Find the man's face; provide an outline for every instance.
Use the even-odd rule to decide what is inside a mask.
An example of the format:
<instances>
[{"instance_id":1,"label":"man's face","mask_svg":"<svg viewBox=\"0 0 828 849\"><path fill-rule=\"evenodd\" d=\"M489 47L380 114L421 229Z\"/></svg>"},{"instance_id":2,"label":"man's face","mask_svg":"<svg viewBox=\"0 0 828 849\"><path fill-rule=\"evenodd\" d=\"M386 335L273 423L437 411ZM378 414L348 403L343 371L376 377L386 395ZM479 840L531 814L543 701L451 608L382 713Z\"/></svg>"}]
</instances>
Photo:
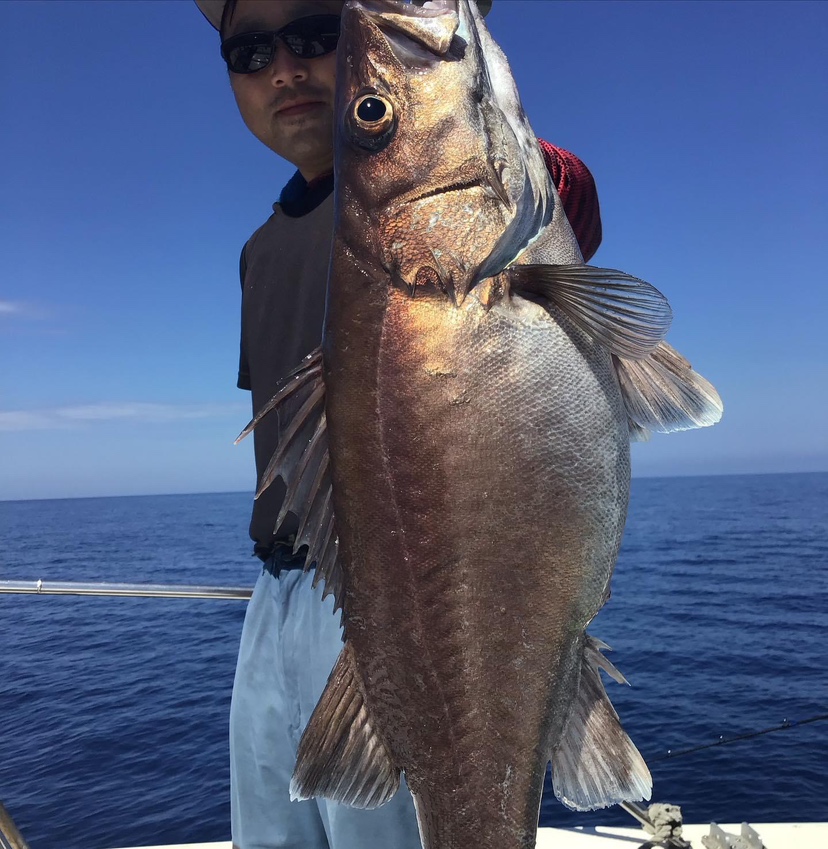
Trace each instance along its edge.
<instances>
[{"instance_id":1,"label":"man's face","mask_svg":"<svg viewBox=\"0 0 828 849\"><path fill-rule=\"evenodd\" d=\"M333 169L333 114L335 87L336 53L331 53L314 59L301 59L289 51L281 41L277 41L274 58L266 68L251 74L230 74L232 88L242 117L249 129L261 142L297 167L308 181ZM277 30L298 18L320 14L341 14L343 0L239 0L223 35L224 39L244 32Z\"/></svg>"}]
</instances>

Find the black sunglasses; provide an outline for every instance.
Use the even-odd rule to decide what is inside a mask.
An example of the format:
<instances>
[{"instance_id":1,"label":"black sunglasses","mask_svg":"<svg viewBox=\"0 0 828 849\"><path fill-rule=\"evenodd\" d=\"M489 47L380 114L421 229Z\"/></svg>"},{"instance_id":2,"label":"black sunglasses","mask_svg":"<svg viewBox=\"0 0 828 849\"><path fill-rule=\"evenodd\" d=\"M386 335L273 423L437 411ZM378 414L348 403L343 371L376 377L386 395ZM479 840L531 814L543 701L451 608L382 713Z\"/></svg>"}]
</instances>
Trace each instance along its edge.
<instances>
[{"instance_id":1,"label":"black sunglasses","mask_svg":"<svg viewBox=\"0 0 828 849\"><path fill-rule=\"evenodd\" d=\"M282 42L294 55L302 59L317 58L335 51L340 32L340 15L315 15L297 19L276 31L242 33L225 40L221 46L221 54L231 72L239 74L251 74L266 68L273 60L277 40Z\"/></svg>"}]
</instances>

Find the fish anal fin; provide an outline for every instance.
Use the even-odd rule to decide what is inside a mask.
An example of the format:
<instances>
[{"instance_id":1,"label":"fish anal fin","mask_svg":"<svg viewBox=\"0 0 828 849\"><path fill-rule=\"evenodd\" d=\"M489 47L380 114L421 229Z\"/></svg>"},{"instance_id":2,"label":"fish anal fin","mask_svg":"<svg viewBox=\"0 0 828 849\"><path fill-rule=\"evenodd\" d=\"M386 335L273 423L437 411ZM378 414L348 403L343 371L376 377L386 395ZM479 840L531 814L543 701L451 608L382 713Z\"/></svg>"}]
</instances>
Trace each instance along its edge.
<instances>
[{"instance_id":1,"label":"fish anal fin","mask_svg":"<svg viewBox=\"0 0 828 849\"><path fill-rule=\"evenodd\" d=\"M605 690L599 672L601 668L617 680L624 680L615 668L601 653L603 644L587 635L582 660L579 692L574 703L561 741L552 758L554 793L562 803L575 810L593 810L626 801L636 801L650 798L652 786L651 776L644 760L622 726Z\"/></svg>"},{"instance_id":2,"label":"fish anal fin","mask_svg":"<svg viewBox=\"0 0 828 849\"><path fill-rule=\"evenodd\" d=\"M723 406L719 395L710 383L692 369L690 363L666 342L661 342L649 356L643 359L631 360L621 357L614 357L614 365L629 419L640 429L665 433L710 426L718 422L723 415Z\"/></svg>"},{"instance_id":3,"label":"fish anal fin","mask_svg":"<svg viewBox=\"0 0 828 849\"><path fill-rule=\"evenodd\" d=\"M512 265L502 274L507 275L512 291L545 298L566 314L578 327L613 353L633 359L643 358L653 351L666 334L672 320L672 312L666 299L653 285L620 271L581 264L557 265L527 265Z\"/></svg>"},{"instance_id":4,"label":"fish anal fin","mask_svg":"<svg viewBox=\"0 0 828 849\"><path fill-rule=\"evenodd\" d=\"M387 802L396 792L400 783L400 770L394 763L387 746L373 725L359 686L359 677L350 643L346 642L318 704L313 713L298 748L296 766L290 787L291 799L298 800L320 796L358 808L375 808Z\"/></svg>"}]
</instances>

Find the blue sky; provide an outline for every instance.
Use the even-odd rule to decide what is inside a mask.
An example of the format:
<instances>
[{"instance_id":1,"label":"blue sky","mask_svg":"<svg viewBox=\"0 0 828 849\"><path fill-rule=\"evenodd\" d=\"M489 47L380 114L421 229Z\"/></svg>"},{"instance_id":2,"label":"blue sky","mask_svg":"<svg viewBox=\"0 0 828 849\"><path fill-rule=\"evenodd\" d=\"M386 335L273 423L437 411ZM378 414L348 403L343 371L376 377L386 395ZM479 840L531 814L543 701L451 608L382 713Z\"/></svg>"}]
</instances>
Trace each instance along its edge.
<instances>
[{"instance_id":1,"label":"blue sky","mask_svg":"<svg viewBox=\"0 0 828 849\"><path fill-rule=\"evenodd\" d=\"M251 447L231 445L249 415L249 397L235 387L239 314L238 253L247 236L265 219L292 169L252 138L237 114L214 33L189 0L8 0L3 4L4 48L0 55L0 217L0 499L251 489L254 480ZM826 122L828 114L828 4L812 2L547 2L543 0L498 0L488 21L509 57L536 134L577 153L593 171L600 191L605 238L593 263L622 269L655 283L671 300L676 317L669 339L722 392L726 418L713 429L658 437L634 450L634 473L654 475L827 470L828 462L828 352L826 278Z\"/></svg>"}]
</instances>

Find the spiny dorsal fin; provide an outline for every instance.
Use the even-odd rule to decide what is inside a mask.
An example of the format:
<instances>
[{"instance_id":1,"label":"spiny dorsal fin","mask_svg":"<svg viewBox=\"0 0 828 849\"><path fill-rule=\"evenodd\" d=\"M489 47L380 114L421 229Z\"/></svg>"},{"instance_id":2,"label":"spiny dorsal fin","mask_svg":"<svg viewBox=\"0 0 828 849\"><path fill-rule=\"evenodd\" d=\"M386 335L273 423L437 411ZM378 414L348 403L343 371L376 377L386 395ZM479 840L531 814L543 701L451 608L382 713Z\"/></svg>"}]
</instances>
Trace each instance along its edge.
<instances>
[{"instance_id":1,"label":"spiny dorsal fin","mask_svg":"<svg viewBox=\"0 0 828 849\"><path fill-rule=\"evenodd\" d=\"M576 810L591 810L627 801L636 801L650 798L652 786L651 776L644 760L624 730L606 693L599 672L600 667L621 683L626 680L600 652L606 645L586 634L582 659L579 692L573 705L560 743L552 758L554 791L557 798L565 805Z\"/></svg>"},{"instance_id":2,"label":"spiny dorsal fin","mask_svg":"<svg viewBox=\"0 0 828 849\"><path fill-rule=\"evenodd\" d=\"M504 273L508 278L511 288L519 294L523 292L548 299L564 312L575 324L615 354L633 359L640 359L651 353L666 334L672 320L672 312L666 298L650 284L619 271L580 264L566 265L517 265L509 267Z\"/></svg>"},{"instance_id":3,"label":"spiny dorsal fin","mask_svg":"<svg viewBox=\"0 0 828 849\"><path fill-rule=\"evenodd\" d=\"M318 704L313 713L298 748L296 766L290 787L291 799L298 800L320 796L358 808L375 808L387 802L396 792L400 783L400 771L395 765L385 743L373 726L358 683L358 674L350 644L346 642Z\"/></svg>"},{"instance_id":4,"label":"spiny dorsal fin","mask_svg":"<svg viewBox=\"0 0 828 849\"><path fill-rule=\"evenodd\" d=\"M235 445L248 436L265 415L269 413L282 402L299 390L307 387L309 383L322 376L322 356L321 349L317 348L303 359L299 365L285 378L281 381L275 394L254 417L235 440Z\"/></svg>"},{"instance_id":5,"label":"spiny dorsal fin","mask_svg":"<svg viewBox=\"0 0 828 849\"><path fill-rule=\"evenodd\" d=\"M306 545L308 549L306 569L315 567L314 587L321 578L326 582L323 597L333 593L336 609L342 608L344 593L344 577L337 559L338 543L332 504L325 408L325 394L321 351L317 349L280 383L274 396L243 431L237 441L248 435L265 416L273 412L281 418L280 438L275 452L262 476L257 497L278 477L286 483L286 494L274 527L279 528L289 512L299 516L300 525L294 545L294 554Z\"/></svg>"},{"instance_id":6,"label":"spiny dorsal fin","mask_svg":"<svg viewBox=\"0 0 828 849\"><path fill-rule=\"evenodd\" d=\"M690 363L666 342L661 342L649 357L639 360L631 360L621 357L613 358L629 419L641 429L665 433L709 426L719 422L723 413L722 402L714 387L700 375L692 370Z\"/></svg>"}]
</instances>

